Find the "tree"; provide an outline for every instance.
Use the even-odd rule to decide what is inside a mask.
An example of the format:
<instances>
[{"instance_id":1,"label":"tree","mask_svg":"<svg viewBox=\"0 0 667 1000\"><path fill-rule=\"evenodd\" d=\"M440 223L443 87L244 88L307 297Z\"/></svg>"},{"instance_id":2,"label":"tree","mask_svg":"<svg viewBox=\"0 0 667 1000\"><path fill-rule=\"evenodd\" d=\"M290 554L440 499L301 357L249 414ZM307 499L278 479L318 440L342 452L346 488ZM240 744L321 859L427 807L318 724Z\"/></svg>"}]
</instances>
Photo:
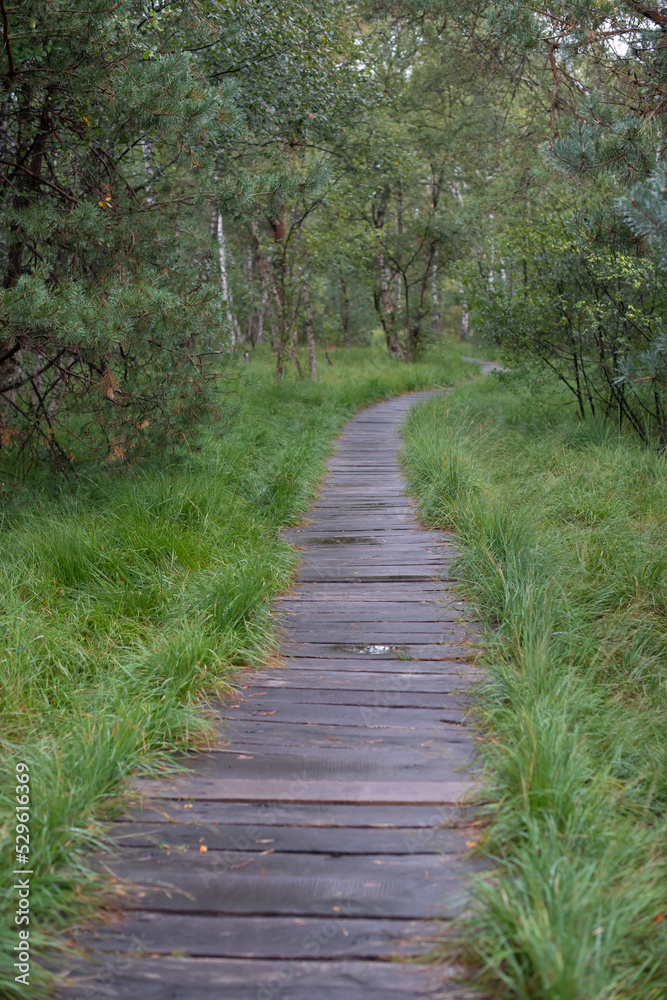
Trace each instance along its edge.
<instances>
[{"instance_id":1,"label":"tree","mask_svg":"<svg viewBox=\"0 0 667 1000\"><path fill-rule=\"evenodd\" d=\"M175 33L193 35L203 28L197 17L169 4L156 13L150 4L123 2L110 6L98 0L83 0L74 7L57 0L47 6L34 0L22 0L8 12L4 7L4 57L0 157L3 200L0 257L3 290L0 353L0 446L30 452L40 443L66 468L72 448L83 442L109 457L122 457L144 440L173 440L210 403L213 373L206 363L222 323L219 289L205 260L208 241L202 211L209 179L211 140L233 136L238 126L227 86L210 87L195 70L191 56L173 41Z\"/></svg>"},{"instance_id":2,"label":"tree","mask_svg":"<svg viewBox=\"0 0 667 1000\"><path fill-rule=\"evenodd\" d=\"M3 288L0 342L0 448L32 457L45 448L63 470L82 447L97 456L124 458L145 442L153 446L191 434L218 397L215 383L240 333L232 305L234 225L264 218L277 223L294 176L293 160L334 132L339 115L355 101L354 67L343 65L348 8L329 0L305 7L301 4L197 2L154 5L146 0L84 0L73 7L61 1L20 0L11 8L3 7L0 179L4 197L0 217L0 261ZM310 154L300 179L319 173ZM265 279L262 301L277 303ZM281 253L275 253L269 267L281 266Z\"/></svg>"}]
</instances>

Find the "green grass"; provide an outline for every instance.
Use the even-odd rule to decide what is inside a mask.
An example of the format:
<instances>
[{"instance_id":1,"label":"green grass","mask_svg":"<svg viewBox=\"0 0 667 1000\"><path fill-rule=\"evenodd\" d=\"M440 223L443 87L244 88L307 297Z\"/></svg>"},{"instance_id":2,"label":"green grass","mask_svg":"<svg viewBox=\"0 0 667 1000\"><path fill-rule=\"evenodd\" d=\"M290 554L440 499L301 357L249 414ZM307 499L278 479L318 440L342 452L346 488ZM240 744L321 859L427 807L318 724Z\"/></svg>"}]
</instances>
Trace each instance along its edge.
<instances>
[{"instance_id":1,"label":"green grass","mask_svg":"<svg viewBox=\"0 0 667 1000\"><path fill-rule=\"evenodd\" d=\"M320 382L286 380L276 387L269 358L243 368L235 419L212 427L204 447L184 459L91 474L56 498L46 482L18 485L5 480L5 504L0 540L0 708L4 777L0 792L0 836L3 894L0 927L0 994L12 996L15 894L12 887L16 761L28 762L31 776L31 942L36 963L57 933L95 904L95 884L85 854L104 840L100 820L118 806L128 774L168 766L172 750L204 744L211 729L201 706L232 683L239 668L263 662L275 645L268 600L289 582L296 561L292 549L277 537L280 527L296 522L314 495L336 433L357 409L385 397L465 378L475 370L459 362L457 345L412 366L393 362L381 351L336 352L333 368L320 361ZM50 978L32 964L33 996Z\"/></svg>"},{"instance_id":2,"label":"green grass","mask_svg":"<svg viewBox=\"0 0 667 1000\"><path fill-rule=\"evenodd\" d=\"M665 865L667 790L667 469L663 458L602 423L580 423L558 397L541 402L513 394L490 379L415 409L406 428L406 464L426 522L456 529L461 540L461 583L488 628L483 660L490 680L478 699L477 720L483 731L484 796L489 820L482 846L498 876L478 885L476 913L459 927L459 952L469 963L476 981L499 997L526 1000L657 1000L667 995L667 873Z\"/></svg>"}]
</instances>

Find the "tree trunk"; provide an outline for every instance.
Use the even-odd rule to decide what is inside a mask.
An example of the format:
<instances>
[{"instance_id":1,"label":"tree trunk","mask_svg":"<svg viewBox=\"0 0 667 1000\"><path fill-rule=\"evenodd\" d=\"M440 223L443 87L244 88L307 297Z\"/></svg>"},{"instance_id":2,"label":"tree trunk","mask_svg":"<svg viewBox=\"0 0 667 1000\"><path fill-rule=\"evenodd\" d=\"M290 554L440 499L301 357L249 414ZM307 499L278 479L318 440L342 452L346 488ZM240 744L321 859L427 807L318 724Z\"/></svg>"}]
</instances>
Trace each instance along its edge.
<instances>
[{"instance_id":1,"label":"tree trunk","mask_svg":"<svg viewBox=\"0 0 667 1000\"><path fill-rule=\"evenodd\" d=\"M405 359L405 351L394 329L394 308L391 296L389 283L391 279L384 258L383 251L379 250L378 264L380 279L380 294L374 296L374 301L385 335L388 351L392 357Z\"/></svg>"},{"instance_id":2,"label":"tree trunk","mask_svg":"<svg viewBox=\"0 0 667 1000\"><path fill-rule=\"evenodd\" d=\"M9 445L14 432L8 428L10 415L14 410L14 405L16 401L16 389L12 387L23 381L23 373L21 365L21 353L19 349L0 365L0 381L5 389L0 394L0 447ZM7 341L3 341L0 348L7 346Z\"/></svg>"},{"instance_id":3,"label":"tree trunk","mask_svg":"<svg viewBox=\"0 0 667 1000\"><path fill-rule=\"evenodd\" d=\"M140 141L144 163L146 179L146 202L150 205L153 201L153 187L155 179L155 169L153 159L153 147L147 140L143 131L140 131Z\"/></svg>"},{"instance_id":4,"label":"tree trunk","mask_svg":"<svg viewBox=\"0 0 667 1000\"><path fill-rule=\"evenodd\" d=\"M426 312L426 304L428 283L429 275L432 275L432 267L435 254L435 246L431 245L420 283L420 290L416 317L409 328L409 336L411 347L411 357L416 355L420 346L422 325Z\"/></svg>"},{"instance_id":5,"label":"tree trunk","mask_svg":"<svg viewBox=\"0 0 667 1000\"><path fill-rule=\"evenodd\" d=\"M442 328L439 306L439 302L437 284L437 264L433 262L432 269L431 294L432 300L432 330L436 333L440 333Z\"/></svg>"},{"instance_id":6,"label":"tree trunk","mask_svg":"<svg viewBox=\"0 0 667 1000\"><path fill-rule=\"evenodd\" d=\"M341 271L339 276L341 289L341 312L343 336L345 345L348 351L351 349L349 322L349 309L350 305L347 286L344 276Z\"/></svg>"},{"instance_id":7,"label":"tree trunk","mask_svg":"<svg viewBox=\"0 0 667 1000\"><path fill-rule=\"evenodd\" d=\"M412 352L411 348L412 334L411 327L410 304L409 287L407 278L407 274L403 274L403 278L405 301L406 336L406 355L405 359L406 363L410 363Z\"/></svg>"},{"instance_id":8,"label":"tree trunk","mask_svg":"<svg viewBox=\"0 0 667 1000\"><path fill-rule=\"evenodd\" d=\"M249 302L246 333L246 340L250 342L253 349L256 343L255 324L255 318L253 286L253 254L252 247L248 246L247 254L245 264L246 285L249 291Z\"/></svg>"},{"instance_id":9,"label":"tree trunk","mask_svg":"<svg viewBox=\"0 0 667 1000\"><path fill-rule=\"evenodd\" d=\"M268 291L262 282L262 296L258 311L257 325L256 344L263 342L264 319L265 315L266 304L268 297Z\"/></svg>"},{"instance_id":10,"label":"tree trunk","mask_svg":"<svg viewBox=\"0 0 667 1000\"><path fill-rule=\"evenodd\" d=\"M273 272L263 251L259 239L257 223L253 221L251 227L255 251L255 255L266 295L270 292L275 310L275 317L271 324L271 333L272 347L276 354L277 361L276 370L276 381L281 381L284 367L285 321L283 303L274 278ZM276 322L279 328L276 334Z\"/></svg>"},{"instance_id":11,"label":"tree trunk","mask_svg":"<svg viewBox=\"0 0 667 1000\"><path fill-rule=\"evenodd\" d=\"M469 316L466 297L462 286L460 290L462 295L461 304L461 317L460 340L463 342L467 341L469 330Z\"/></svg>"},{"instance_id":12,"label":"tree trunk","mask_svg":"<svg viewBox=\"0 0 667 1000\"><path fill-rule=\"evenodd\" d=\"M288 355L292 358L300 378L304 378L304 373L298 356L297 345L297 335L298 331L295 321L290 325L290 329L287 344Z\"/></svg>"},{"instance_id":13,"label":"tree trunk","mask_svg":"<svg viewBox=\"0 0 667 1000\"><path fill-rule=\"evenodd\" d=\"M311 304L307 280L303 267L299 267L302 283L302 292L306 315L306 332L310 373L312 381L317 381L317 371L313 317Z\"/></svg>"},{"instance_id":14,"label":"tree trunk","mask_svg":"<svg viewBox=\"0 0 667 1000\"><path fill-rule=\"evenodd\" d=\"M237 320L233 313L231 288L229 282L227 260L226 243L224 235L222 214L218 208L214 206L216 232L222 293L225 301L225 310L229 330L230 348L232 352L236 350L237 345L240 340L240 333Z\"/></svg>"}]
</instances>

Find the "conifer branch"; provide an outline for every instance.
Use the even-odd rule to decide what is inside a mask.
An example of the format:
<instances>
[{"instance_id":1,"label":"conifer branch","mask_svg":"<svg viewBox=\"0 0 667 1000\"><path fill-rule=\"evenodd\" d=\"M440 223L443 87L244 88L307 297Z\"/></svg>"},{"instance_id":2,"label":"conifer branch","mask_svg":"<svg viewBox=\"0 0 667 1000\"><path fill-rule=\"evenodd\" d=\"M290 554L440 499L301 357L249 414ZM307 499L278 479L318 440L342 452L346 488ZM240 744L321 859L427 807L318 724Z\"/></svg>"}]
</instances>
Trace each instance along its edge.
<instances>
[{"instance_id":1,"label":"conifer branch","mask_svg":"<svg viewBox=\"0 0 667 1000\"><path fill-rule=\"evenodd\" d=\"M664 29L667 25L667 15L658 10L649 8L636 0L629 0L631 7L642 16L647 18Z\"/></svg>"}]
</instances>

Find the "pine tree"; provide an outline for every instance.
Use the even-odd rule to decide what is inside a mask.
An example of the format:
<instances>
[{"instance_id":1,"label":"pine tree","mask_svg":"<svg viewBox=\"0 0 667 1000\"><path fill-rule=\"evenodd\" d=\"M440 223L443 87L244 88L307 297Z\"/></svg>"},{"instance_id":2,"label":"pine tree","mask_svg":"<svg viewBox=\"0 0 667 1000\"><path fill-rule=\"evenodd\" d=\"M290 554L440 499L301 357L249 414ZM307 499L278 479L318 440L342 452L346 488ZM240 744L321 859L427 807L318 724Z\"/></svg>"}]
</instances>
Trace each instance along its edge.
<instances>
[{"instance_id":1,"label":"pine tree","mask_svg":"<svg viewBox=\"0 0 667 1000\"><path fill-rule=\"evenodd\" d=\"M0 112L2 327L0 335L0 446L32 454L45 447L64 469L72 451L84 443L110 458L122 458L144 441L163 442L180 434L210 402L211 373L205 363L221 325L218 285L212 280L203 203L210 183L210 147L236 130L234 111L224 87L208 85L175 37L202 33L197 17L168 4L157 11L148 3L81 0L74 5L58 0L21 0L10 9L3 7L3 89Z\"/></svg>"}]
</instances>

